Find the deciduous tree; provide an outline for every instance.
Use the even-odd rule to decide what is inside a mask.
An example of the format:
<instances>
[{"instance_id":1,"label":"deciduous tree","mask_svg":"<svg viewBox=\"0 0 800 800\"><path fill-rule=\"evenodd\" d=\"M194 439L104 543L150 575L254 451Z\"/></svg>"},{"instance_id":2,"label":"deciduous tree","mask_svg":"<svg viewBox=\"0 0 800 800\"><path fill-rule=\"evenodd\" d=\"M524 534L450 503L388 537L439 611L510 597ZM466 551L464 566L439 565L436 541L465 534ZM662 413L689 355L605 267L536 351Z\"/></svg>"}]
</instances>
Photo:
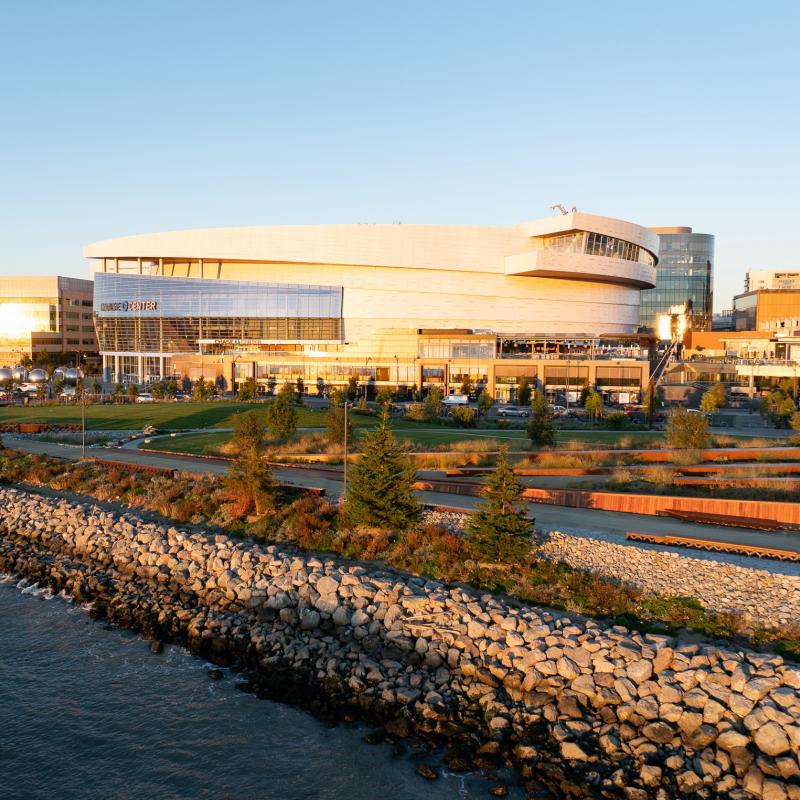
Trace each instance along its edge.
<instances>
[{"instance_id":1,"label":"deciduous tree","mask_svg":"<svg viewBox=\"0 0 800 800\"><path fill-rule=\"evenodd\" d=\"M685 408L679 408L672 411L669 416L666 428L666 439L670 446L676 449L703 449L709 446L711 439L708 421L704 414L693 412Z\"/></svg>"}]
</instances>

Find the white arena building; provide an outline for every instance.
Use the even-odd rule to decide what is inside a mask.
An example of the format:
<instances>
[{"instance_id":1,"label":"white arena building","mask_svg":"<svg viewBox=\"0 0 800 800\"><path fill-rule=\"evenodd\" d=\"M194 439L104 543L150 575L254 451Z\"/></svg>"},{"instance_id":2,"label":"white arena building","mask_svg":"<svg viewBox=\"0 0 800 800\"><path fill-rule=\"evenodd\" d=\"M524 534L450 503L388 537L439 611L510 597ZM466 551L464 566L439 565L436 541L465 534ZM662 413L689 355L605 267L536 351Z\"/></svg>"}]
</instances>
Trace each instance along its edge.
<instances>
[{"instance_id":1,"label":"white arena building","mask_svg":"<svg viewBox=\"0 0 800 800\"><path fill-rule=\"evenodd\" d=\"M640 289L654 287L659 237L643 226L575 211L507 228L363 224L204 229L129 236L91 244L84 249L95 277L94 316L104 366L111 379L144 383L175 375L221 377L231 386L253 376L265 392L284 382L302 379L308 392L325 391L355 375L370 393L382 386L411 389L437 384L456 392L465 381L488 388L499 400L511 400L522 376L554 395L592 384L607 395L638 393L650 374L646 348L638 335Z\"/></svg>"}]
</instances>

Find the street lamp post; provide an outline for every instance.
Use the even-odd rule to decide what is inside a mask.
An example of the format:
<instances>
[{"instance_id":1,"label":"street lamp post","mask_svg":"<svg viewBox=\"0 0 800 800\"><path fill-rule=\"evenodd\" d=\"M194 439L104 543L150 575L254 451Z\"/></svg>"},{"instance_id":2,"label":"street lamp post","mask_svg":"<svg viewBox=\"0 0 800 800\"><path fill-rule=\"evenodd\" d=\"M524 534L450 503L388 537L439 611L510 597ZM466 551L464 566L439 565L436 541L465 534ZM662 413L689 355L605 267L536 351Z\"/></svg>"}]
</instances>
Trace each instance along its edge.
<instances>
[{"instance_id":1,"label":"street lamp post","mask_svg":"<svg viewBox=\"0 0 800 800\"><path fill-rule=\"evenodd\" d=\"M348 404L346 398L343 405L344 423L344 449L343 472L343 489L342 500L346 499L347 483L348 444L348 422L347 418Z\"/></svg>"},{"instance_id":2,"label":"street lamp post","mask_svg":"<svg viewBox=\"0 0 800 800\"><path fill-rule=\"evenodd\" d=\"M396 366L396 375L395 373L396 380L396 397L399 397L400 380L399 377L399 360L397 355L394 355L393 359L394 358Z\"/></svg>"},{"instance_id":3,"label":"street lamp post","mask_svg":"<svg viewBox=\"0 0 800 800\"><path fill-rule=\"evenodd\" d=\"M368 389L369 381L369 376L367 370L369 361L371 361L371 357L368 356L365 361L364 380L364 400L366 404L367 398Z\"/></svg>"}]
</instances>

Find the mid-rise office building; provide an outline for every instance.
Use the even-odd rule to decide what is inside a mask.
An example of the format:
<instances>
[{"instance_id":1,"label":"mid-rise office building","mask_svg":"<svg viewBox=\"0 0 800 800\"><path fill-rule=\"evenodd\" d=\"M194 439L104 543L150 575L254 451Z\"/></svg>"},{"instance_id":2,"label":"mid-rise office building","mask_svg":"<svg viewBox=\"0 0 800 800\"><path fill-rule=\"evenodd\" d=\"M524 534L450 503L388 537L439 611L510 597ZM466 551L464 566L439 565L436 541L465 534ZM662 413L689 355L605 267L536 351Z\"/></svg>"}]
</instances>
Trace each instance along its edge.
<instances>
[{"instance_id":1,"label":"mid-rise office building","mask_svg":"<svg viewBox=\"0 0 800 800\"><path fill-rule=\"evenodd\" d=\"M791 289L800 290L800 270L789 271L785 270L750 270L746 273L744 293L756 291L762 289Z\"/></svg>"},{"instance_id":2,"label":"mid-rise office building","mask_svg":"<svg viewBox=\"0 0 800 800\"><path fill-rule=\"evenodd\" d=\"M787 331L800 330L800 288L796 289L761 289L734 296L734 311L735 331Z\"/></svg>"},{"instance_id":3,"label":"mid-rise office building","mask_svg":"<svg viewBox=\"0 0 800 800\"><path fill-rule=\"evenodd\" d=\"M46 354L55 355L69 353L98 353L93 320L93 281L59 276L15 276L0 278L0 362L7 365Z\"/></svg>"},{"instance_id":4,"label":"mid-rise office building","mask_svg":"<svg viewBox=\"0 0 800 800\"><path fill-rule=\"evenodd\" d=\"M125 237L86 246L95 279L94 317L107 379L147 383L171 375L224 378L229 387L253 377L264 391L301 378L308 392L327 391L355 376L366 389L441 386L445 392L457 392L465 381L488 390L500 400L513 399L521 379L540 385L551 395L593 384L608 396L637 396L649 375L648 348L638 335L640 290L655 286L658 235L636 224L575 212L505 228L378 225L289 226L198 230Z\"/></svg>"},{"instance_id":5,"label":"mid-rise office building","mask_svg":"<svg viewBox=\"0 0 800 800\"><path fill-rule=\"evenodd\" d=\"M641 326L646 329L659 333L659 319L667 315L685 315L687 329L700 330L710 330L712 322L713 298L714 235L695 233L691 227L659 227L649 229L659 237L659 255L656 270L656 286L641 292Z\"/></svg>"}]
</instances>

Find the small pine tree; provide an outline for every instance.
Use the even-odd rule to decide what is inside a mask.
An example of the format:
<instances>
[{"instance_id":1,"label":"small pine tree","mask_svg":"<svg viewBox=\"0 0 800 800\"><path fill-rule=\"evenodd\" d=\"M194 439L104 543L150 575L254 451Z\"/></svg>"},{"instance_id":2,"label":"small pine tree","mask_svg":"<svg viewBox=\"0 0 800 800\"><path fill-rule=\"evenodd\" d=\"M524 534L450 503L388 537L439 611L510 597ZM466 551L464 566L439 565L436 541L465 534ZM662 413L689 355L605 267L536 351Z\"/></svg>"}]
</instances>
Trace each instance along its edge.
<instances>
[{"instance_id":1,"label":"small pine tree","mask_svg":"<svg viewBox=\"0 0 800 800\"><path fill-rule=\"evenodd\" d=\"M472 394L474 386L472 379L468 375L464 380L460 388L460 393L463 394L468 395Z\"/></svg>"},{"instance_id":2,"label":"small pine tree","mask_svg":"<svg viewBox=\"0 0 800 800\"><path fill-rule=\"evenodd\" d=\"M138 395L138 386L133 383L128 385L126 392L129 398L136 398Z\"/></svg>"},{"instance_id":3,"label":"small pine tree","mask_svg":"<svg viewBox=\"0 0 800 800\"><path fill-rule=\"evenodd\" d=\"M285 440L291 438L297 430L298 414L292 404L292 399L294 395L292 384L286 384L281 390L277 398L268 405L266 414L268 427L271 435L279 439Z\"/></svg>"},{"instance_id":4,"label":"small pine tree","mask_svg":"<svg viewBox=\"0 0 800 800\"><path fill-rule=\"evenodd\" d=\"M415 466L404 448L395 438L392 432L388 414L385 410L378 426L363 439L360 458L347 485L345 512L349 524L378 527L393 530L404 530L417 524L421 520L422 510L414 495Z\"/></svg>"},{"instance_id":5,"label":"small pine tree","mask_svg":"<svg viewBox=\"0 0 800 800\"><path fill-rule=\"evenodd\" d=\"M263 451L266 445L267 437L267 428L261 416L255 411L249 411L244 413L236 414L233 418L234 431L232 439L232 445L238 454L251 458L258 457Z\"/></svg>"},{"instance_id":6,"label":"small pine tree","mask_svg":"<svg viewBox=\"0 0 800 800\"><path fill-rule=\"evenodd\" d=\"M532 411L527 426L527 434L531 441L533 447L551 446L555 444L556 436L556 430L553 412L551 408L543 399L535 403L532 407Z\"/></svg>"},{"instance_id":7,"label":"small pine tree","mask_svg":"<svg viewBox=\"0 0 800 800\"><path fill-rule=\"evenodd\" d=\"M346 426L346 437L348 442L352 444L353 438L353 429L350 417L345 415L345 411L343 403L334 404L332 401L326 415L326 434L329 441L334 444L344 445L345 439L345 424Z\"/></svg>"},{"instance_id":8,"label":"small pine tree","mask_svg":"<svg viewBox=\"0 0 800 800\"><path fill-rule=\"evenodd\" d=\"M467 530L467 538L477 556L491 561L512 562L518 561L530 549L531 521L526 518L526 506L522 498L523 487L508 462L508 445L502 445L499 451L495 470L487 477L482 490L482 498L477 505L477 511L470 519Z\"/></svg>"},{"instance_id":9,"label":"small pine tree","mask_svg":"<svg viewBox=\"0 0 800 800\"><path fill-rule=\"evenodd\" d=\"M238 503L240 513L246 513L252 510L259 516L273 506L276 492L276 487L269 464L262 458L267 439L266 427L260 416L255 410L233 416L234 430L232 442L237 454L223 482L227 495Z\"/></svg>"},{"instance_id":10,"label":"small pine tree","mask_svg":"<svg viewBox=\"0 0 800 800\"><path fill-rule=\"evenodd\" d=\"M354 401L357 397L359 393L359 385L357 377L355 375L351 375L348 379L348 383L347 387L345 391L346 398L351 401Z\"/></svg>"},{"instance_id":11,"label":"small pine tree","mask_svg":"<svg viewBox=\"0 0 800 800\"><path fill-rule=\"evenodd\" d=\"M530 405L533 410L547 405L546 398L542 391L537 388L533 388L531 392Z\"/></svg>"},{"instance_id":12,"label":"small pine tree","mask_svg":"<svg viewBox=\"0 0 800 800\"><path fill-rule=\"evenodd\" d=\"M394 398L394 392L388 387L382 387L379 391L376 398L377 402L383 407L389 405L393 402Z\"/></svg>"}]
</instances>

